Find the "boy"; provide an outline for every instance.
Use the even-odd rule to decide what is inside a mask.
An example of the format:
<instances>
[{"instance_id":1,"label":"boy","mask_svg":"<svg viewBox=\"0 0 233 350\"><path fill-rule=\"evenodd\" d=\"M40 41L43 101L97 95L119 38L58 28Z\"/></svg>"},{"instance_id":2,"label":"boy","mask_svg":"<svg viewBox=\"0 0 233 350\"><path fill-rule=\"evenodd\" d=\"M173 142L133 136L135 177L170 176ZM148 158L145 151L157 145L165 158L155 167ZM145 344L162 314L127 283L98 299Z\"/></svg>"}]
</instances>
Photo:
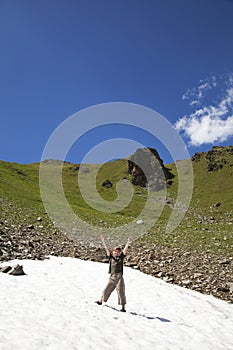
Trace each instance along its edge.
<instances>
[{"instance_id":1,"label":"boy","mask_svg":"<svg viewBox=\"0 0 233 350\"><path fill-rule=\"evenodd\" d=\"M118 295L118 304L122 306L121 311L126 313L125 307L126 301L125 290L125 286L123 276L123 261L129 246L132 241L132 237L129 237L127 242L122 252L120 247L114 247L111 253L108 248L102 235L101 240L104 246L106 253L109 258L109 271L110 277L106 287L105 288L99 301L95 302L99 305L102 305L102 301L106 302L115 288L116 288Z\"/></svg>"}]
</instances>

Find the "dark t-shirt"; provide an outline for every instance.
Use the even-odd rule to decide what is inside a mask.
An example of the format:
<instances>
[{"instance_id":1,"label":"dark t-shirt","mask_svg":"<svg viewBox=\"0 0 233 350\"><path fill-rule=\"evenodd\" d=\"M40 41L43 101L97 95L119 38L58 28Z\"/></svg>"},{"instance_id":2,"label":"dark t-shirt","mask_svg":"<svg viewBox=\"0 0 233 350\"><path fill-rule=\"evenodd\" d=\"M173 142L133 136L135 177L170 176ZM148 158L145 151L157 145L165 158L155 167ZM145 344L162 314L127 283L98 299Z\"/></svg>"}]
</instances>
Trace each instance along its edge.
<instances>
[{"instance_id":1,"label":"dark t-shirt","mask_svg":"<svg viewBox=\"0 0 233 350\"><path fill-rule=\"evenodd\" d=\"M116 256L114 257L110 252L109 261L109 274L123 273L123 261L125 256L123 252L120 252L122 253L118 256Z\"/></svg>"}]
</instances>

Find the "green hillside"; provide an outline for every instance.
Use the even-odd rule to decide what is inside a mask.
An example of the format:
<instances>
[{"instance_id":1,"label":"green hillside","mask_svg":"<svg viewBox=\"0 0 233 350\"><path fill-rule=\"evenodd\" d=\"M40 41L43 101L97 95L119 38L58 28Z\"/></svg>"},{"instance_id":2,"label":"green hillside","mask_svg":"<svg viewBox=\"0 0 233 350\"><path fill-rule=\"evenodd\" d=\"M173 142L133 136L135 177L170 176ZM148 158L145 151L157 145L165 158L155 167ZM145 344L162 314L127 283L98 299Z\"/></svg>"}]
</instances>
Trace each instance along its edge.
<instances>
[{"instance_id":1,"label":"green hillside","mask_svg":"<svg viewBox=\"0 0 233 350\"><path fill-rule=\"evenodd\" d=\"M176 200L178 184L177 172L175 163L166 166L174 176L168 187L166 196L167 200L159 219L147 235L142 239L152 241L161 246L177 246L192 250L209 250L215 252L233 254L233 146L228 147L215 147L209 152L195 155L192 162L194 177L194 183L192 199L185 217L173 233L165 233L166 225L171 214ZM46 215L40 195L39 182L39 163L27 165L0 161L0 186L1 208L1 220L7 220L15 224L25 222L29 224L35 221L37 217L43 216L48 228L53 226ZM83 220L99 226L114 227L129 222L141 212L147 199L148 191L138 186L134 186L134 194L128 206L124 209L112 214L99 211L92 208L83 200L78 184L78 175L80 171L78 164L64 163L62 170L62 183L66 199L72 208ZM96 179L96 185L99 195L106 201L116 200L117 195L116 184L124 178L131 180L127 170L127 160L117 160L105 164L99 169ZM59 166L61 162L52 161L47 163L50 173L48 184L51 188L56 186L56 181L53 176L54 170ZM95 170L96 165L86 165L82 175L85 184L85 176ZM106 188L101 185L107 179L113 183L113 188ZM159 197L159 193L154 195Z\"/></svg>"}]
</instances>

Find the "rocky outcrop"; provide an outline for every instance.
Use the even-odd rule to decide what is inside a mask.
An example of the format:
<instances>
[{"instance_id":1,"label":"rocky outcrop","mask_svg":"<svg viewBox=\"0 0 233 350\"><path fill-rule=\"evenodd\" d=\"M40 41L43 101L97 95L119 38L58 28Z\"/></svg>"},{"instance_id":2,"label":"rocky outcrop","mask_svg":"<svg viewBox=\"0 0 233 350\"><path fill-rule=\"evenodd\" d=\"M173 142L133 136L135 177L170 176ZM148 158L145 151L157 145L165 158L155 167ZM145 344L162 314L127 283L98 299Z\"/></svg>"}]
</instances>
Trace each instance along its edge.
<instances>
[{"instance_id":1,"label":"rocky outcrop","mask_svg":"<svg viewBox=\"0 0 233 350\"><path fill-rule=\"evenodd\" d=\"M217 171L223 168L223 167L227 162L223 157L222 159L221 153L219 149L217 149L211 148L213 149L208 152L207 152L206 156L207 162L207 170L208 172Z\"/></svg>"},{"instance_id":2,"label":"rocky outcrop","mask_svg":"<svg viewBox=\"0 0 233 350\"><path fill-rule=\"evenodd\" d=\"M152 148L145 148L143 149L138 149L128 160L128 171L132 176L132 182L134 185L138 185L142 187L147 187L156 191L164 189L166 187L167 179L171 178L171 175L168 170L164 165L162 160L156 150Z\"/></svg>"},{"instance_id":3,"label":"rocky outcrop","mask_svg":"<svg viewBox=\"0 0 233 350\"><path fill-rule=\"evenodd\" d=\"M199 162L203 156L204 154L204 152L197 152L192 156L191 160L194 162Z\"/></svg>"},{"instance_id":4,"label":"rocky outcrop","mask_svg":"<svg viewBox=\"0 0 233 350\"><path fill-rule=\"evenodd\" d=\"M210 172L221 170L225 165L229 163L229 161L225 158L233 155L233 146L213 146L211 150L205 153L206 152L199 152L195 153L191 160L194 162L199 162L203 157L206 159L207 163L207 171ZM231 166L233 166L233 160L230 165Z\"/></svg>"}]
</instances>

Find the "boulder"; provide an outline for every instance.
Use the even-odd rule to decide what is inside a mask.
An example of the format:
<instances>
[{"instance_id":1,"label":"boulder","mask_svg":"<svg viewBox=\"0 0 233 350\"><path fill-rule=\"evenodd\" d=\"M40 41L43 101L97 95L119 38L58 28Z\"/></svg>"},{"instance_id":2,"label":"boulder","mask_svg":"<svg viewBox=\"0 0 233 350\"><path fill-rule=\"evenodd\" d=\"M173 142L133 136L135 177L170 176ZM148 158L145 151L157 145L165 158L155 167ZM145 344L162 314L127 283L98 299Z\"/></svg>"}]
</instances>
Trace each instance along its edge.
<instances>
[{"instance_id":1,"label":"boulder","mask_svg":"<svg viewBox=\"0 0 233 350\"><path fill-rule=\"evenodd\" d=\"M110 180L105 180L102 184L103 187L107 188L111 188L113 185Z\"/></svg>"},{"instance_id":2,"label":"boulder","mask_svg":"<svg viewBox=\"0 0 233 350\"><path fill-rule=\"evenodd\" d=\"M0 271L0 272L4 273L8 273L11 269L11 266L5 266L1 268Z\"/></svg>"},{"instance_id":3,"label":"boulder","mask_svg":"<svg viewBox=\"0 0 233 350\"><path fill-rule=\"evenodd\" d=\"M167 179L171 179L173 177L166 167L164 166L163 161L156 150L152 148L145 148L143 149L138 149L128 160L128 171L132 176L132 182L134 185L138 185L142 187L146 187L155 190L161 190L166 187Z\"/></svg>"},{"instance_id":4,"label":"boulder","mask_svg":"<svg viewBox=\"0 0 233 350\"><path fill-rule=\"evenodd\" d=\"M23 270L23 266L18 264L14 266L13 266L9 272L7 273L10 275L25 275L25 272Z\"/></svg>"}]
</instances>

